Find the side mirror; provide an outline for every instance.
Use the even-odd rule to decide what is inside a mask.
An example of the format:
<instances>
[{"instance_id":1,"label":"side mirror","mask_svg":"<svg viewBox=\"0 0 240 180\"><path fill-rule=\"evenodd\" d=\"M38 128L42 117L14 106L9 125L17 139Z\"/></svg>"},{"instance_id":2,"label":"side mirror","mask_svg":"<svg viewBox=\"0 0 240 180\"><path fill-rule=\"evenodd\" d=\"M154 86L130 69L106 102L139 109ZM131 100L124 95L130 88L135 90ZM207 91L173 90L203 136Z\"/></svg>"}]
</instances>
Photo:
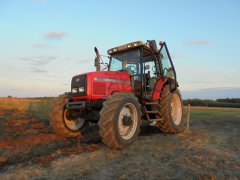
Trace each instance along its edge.
<instances>
[{"instance_id":1,"label":"side mirror","mask_svg":"<svg viewBox=\"0 0 240 180\"><path fill-rule=\"evenodd\" d=\"M164 41L160 41L159 44L161 46L163 46L165 42Z\"/></svg>"}]
</instances>

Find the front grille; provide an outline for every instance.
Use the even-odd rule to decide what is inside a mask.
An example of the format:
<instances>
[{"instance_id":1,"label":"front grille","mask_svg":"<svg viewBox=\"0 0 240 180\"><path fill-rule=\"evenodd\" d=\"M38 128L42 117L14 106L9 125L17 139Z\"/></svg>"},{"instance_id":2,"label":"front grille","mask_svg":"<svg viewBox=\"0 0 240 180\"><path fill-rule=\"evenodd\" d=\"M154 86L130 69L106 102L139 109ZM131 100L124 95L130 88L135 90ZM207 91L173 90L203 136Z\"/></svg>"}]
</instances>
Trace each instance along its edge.
<instances>
[{"instance_id":1,"label":"front grille","mask_svg":"<svg viewBox=\"0 0 240 180\"><path fill-rule=\"evenodd\" d=\"M87 75L77 75L79 76L74 76L72 79L71 88L72 92L72 96L83 96L87 95ZM79 88L83 89L82 88L85 90L83 92L79 92ZM74 89L75 91L72 90Z\"/></svg>"}]
</instances>

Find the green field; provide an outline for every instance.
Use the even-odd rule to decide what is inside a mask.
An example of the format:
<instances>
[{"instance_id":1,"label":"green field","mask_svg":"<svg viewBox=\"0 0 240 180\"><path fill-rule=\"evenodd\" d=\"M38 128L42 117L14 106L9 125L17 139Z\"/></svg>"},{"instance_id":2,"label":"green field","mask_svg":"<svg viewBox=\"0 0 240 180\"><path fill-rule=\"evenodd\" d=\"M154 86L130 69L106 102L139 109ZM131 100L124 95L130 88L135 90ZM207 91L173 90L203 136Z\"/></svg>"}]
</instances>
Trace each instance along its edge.
<instances>
[{"instance_id":1,"label":"green field","mask_svg":"<svg viewBox=\"0 0 240 180\"><path fill-rule=\"evenodd\" d=\"M213 120L220 119L222 120L227 119L225 120L232 119L240 119L240 109L238 108L223 108L205 107L191 107L191 112L190 117L191 121L202 120ZM185 107L185 114L187 111L187 107Z\"/></svg>"}]
</instances>

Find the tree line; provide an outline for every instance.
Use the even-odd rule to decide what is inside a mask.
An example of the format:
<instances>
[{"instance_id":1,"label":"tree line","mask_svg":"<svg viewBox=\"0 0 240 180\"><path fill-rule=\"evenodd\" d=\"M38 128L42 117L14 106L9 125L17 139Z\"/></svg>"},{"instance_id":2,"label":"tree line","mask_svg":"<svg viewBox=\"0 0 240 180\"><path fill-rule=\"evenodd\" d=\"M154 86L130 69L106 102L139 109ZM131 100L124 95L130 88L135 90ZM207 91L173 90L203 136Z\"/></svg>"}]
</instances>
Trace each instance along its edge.
<instances>
[{"instance_id":1,"label":"tree line","mask_svg":"<svg viewBox=\"0 0 240 180\"><path fill-rule=\"evenodd\" d=\"M183 104L186 105L190 104L192 106L197 106L214 107L225 107L240 108L240 98L226 98L224 99L218 99L214 100L204 99L189 99L183 100Z\"/></svg>"}]
</instances>

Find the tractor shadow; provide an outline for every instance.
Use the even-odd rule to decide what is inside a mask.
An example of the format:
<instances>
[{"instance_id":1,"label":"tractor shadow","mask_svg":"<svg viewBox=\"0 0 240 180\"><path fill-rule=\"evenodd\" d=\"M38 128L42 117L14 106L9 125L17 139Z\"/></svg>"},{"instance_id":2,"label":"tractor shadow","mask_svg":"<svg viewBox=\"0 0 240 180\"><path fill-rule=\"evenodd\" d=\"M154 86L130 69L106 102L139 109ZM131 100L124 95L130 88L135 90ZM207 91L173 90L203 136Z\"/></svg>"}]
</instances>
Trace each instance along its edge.
<instances>
[{"instance_id":1,"label":"tractor shadow","mask_svg":"<svg viewBox=\"0 0 240 180\"><path fill-rule=\"evenodd\" d=\"M82 132L83 137L80 140L80 142L82 145L87 144L85 145L94 144L101 144L102 142L101 138L99 134L99 126L96 124L90 124L88 128ZM143 122L140 128L140 132L139 136L148 136L156 134L162 133L158 128L148 125L148 123L147 122Z\"/></svg>"},{"instance_id":2,"label":"tractor shadow","mask_svg":"<svg viewBox=\"0 0 240 180\"><path fill-rule=\"evenodd\" d=\"M151 126L146 123L147 124L142 124L140 128L140 132L139 136L148 136L156 134L162 133L159 128L152 126Z\"/></svg>"}]
</instances>

